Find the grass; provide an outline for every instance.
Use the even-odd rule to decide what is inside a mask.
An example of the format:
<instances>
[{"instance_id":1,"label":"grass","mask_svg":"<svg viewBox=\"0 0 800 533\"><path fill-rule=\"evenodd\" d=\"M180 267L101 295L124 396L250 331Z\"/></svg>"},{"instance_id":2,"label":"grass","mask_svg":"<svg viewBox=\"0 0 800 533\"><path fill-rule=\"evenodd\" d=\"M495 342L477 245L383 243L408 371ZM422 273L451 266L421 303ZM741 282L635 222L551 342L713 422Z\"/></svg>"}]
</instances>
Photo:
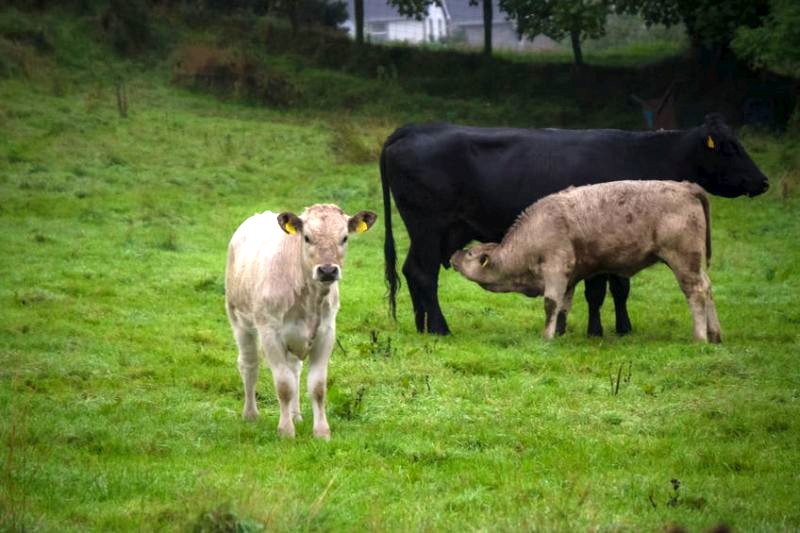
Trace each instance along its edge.
<instances>
[{"instance_id":1,"label":"grass","mask_svg":"<svg viewBox=\"0 0 800 533\"><path fill-rule=\"evenodd\" d=\"M711 273L725 341L720 347L692 343L689 311L669 271L659 266L635 278L630 306L635 331L627 338L585 339L586 307L578 296L566 336L548 344L538 337L543 320L542 301L483 292L449 271L442 274L442 302L455 336L435 339L414 333L406 289L399 294L399 323L387 318L384 296L381 224L353 241L345 268L336 348L330 366L328 414L333 434L330 444L312 439L308 401L294 443L277 439L277 402L266 369L259 380L260 420L248 424L240 419L242 395L234 345L223 309L223 274L227 241L243 218L263 209L295 209L320 201L335 201L350 213L367 208L382 213L374 144L408 117L435 116L435 97L397 90L352 112L316 107L273 111L171 87L167 70L107 59L107 69L126 72L130 117L118 117L113 84L105 76L56 60L30 79L20 75L0 80L0 351L0 528L14 530L171 530L230 531L287 530L657 530L674 523L696 532L724 522L740 532L800 529L796 466L800 458L800 365L798 358L800 263L797 141L749 131L742 141L774 183L768 195L753 199L713 199L714 251ZM458 121L507 115L508 109L465 98L447 108ZM347 79L312 68L297 75L309 87L327 76L346 87ZM353 86L375 91L374 82L351 78ZM613 329L611 307L605 306L606 329ZM404 231L398 230L401 255L407 246Z\"/></svg>"}]
</instances>

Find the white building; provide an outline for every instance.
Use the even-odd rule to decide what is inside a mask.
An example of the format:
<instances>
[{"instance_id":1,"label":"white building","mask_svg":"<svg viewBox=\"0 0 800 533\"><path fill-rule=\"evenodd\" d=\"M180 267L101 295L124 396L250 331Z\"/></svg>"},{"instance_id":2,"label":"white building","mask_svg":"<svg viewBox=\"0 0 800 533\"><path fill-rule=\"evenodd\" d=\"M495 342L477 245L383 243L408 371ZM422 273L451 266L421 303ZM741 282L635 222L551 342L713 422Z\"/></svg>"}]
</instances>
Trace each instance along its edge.
<instances>
[{"instance_id":1,"label":"white building","mask_svg":"<svg viewBox=\"0 0 800 533\"><path fill-rule=\"evenodd\" d=\"M426 43L439 41L446 37L450 37L469 46L483 47L483 10L481 1L471 6L469 0L441 0L441 7L434 4L429 5L424 17L420 20L402 15L385 0L364 0L364 39L371 42L398 41L412 43ZM518 38L513 24L498 7L498 0L493 0L492 43L494 48L540 50L551 50L561 47L558 43L543 35L539 35L532 41ZM348 0L348 19L344 25L351 36L355 38L354 0Z\"/></svg>"},{"instance_id":2,"label":"white building","mask_svg":"<svg viewBox=\"0 0 800 533\"><path fill-rule=\"evenodd\" d=\"M438 42L447 35L448 27L448 17L444 3L442 7L433 4L429 6L424 17L420 20L403 16L394 7L389 5L386 0L364 0L364 32L365 40L373 42L396 41L414 43ZM355 37L355 25L353 0L348 0L348 19L344 25L351 36Z\"/></svg>"}]
</instances>

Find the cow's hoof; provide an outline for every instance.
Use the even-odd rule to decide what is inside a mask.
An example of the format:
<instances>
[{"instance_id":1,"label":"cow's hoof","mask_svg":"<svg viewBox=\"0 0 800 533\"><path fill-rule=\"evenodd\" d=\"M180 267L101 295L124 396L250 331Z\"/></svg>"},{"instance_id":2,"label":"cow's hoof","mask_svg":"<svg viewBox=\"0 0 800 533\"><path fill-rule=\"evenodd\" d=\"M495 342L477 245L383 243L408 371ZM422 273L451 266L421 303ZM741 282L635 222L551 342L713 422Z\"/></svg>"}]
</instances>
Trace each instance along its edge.
<instances>
[{"instance_id":1,"label":"cow's hoof","mask_svg":"<svg viewBox=\"0 0 800 533\"><path fill-rule=\"evenodd\" d=\"M626 323L628 324L618 324L616 328L616 333L618 336L622 336L630 334L632 331L632 327L630 323Z\"/></svg>"},{"instance_id":2,"label":"cow's hoof","mask_svg":"<svg viewBox=\"0 0 800 533\"><path fill-rule=\"evenodd\" d=\"M299 413L295 413L294 415L293 413L293 418L294 422L302 422L303 420L303 418L301 414Z\"/></svg>"},{"instance_id":3,"label":"cow's hoof","mask_svg":"<svg viewBox=\"0 0 800 533\"><path fill-rule=\"evenodd\" d=\"M713 332L709 331L708 334L708 342L711 343L716 344L720 344L722 341L720 332Z\"/></svg>"},{"instance_id":4,"label":"cow's hoof","mask_svg":"<svg viewBox=\"0 0 800 533\"><path fill-rule=\"evenodd\" d=\"M257 419L259 414L257 409L253 409L251 410L244 410L242 414L242 418L247 421L253 421Z\"/></svg>"},{"instance_id":5,"label":"cow's hoof","mask_svg":"<svg viewBox=\"0 0 800 533\"><path fill-rule=\"evenodd\" d=\"M329 427L325 426L326 427L314 428L314 437L320 439L327 441L329 441L331 436Z\"/></svg>"},{"instance_id":6,"label":"cow's hoof","mask_svg":"<svg viewBox=\"0 0 800 533\"><path fill-rule=\"evenodd\" d=\"M592 337L603 337L603 331L602 327L594 328L590 327L587 331L587 336Z\"/></svg>"}]
</instances>

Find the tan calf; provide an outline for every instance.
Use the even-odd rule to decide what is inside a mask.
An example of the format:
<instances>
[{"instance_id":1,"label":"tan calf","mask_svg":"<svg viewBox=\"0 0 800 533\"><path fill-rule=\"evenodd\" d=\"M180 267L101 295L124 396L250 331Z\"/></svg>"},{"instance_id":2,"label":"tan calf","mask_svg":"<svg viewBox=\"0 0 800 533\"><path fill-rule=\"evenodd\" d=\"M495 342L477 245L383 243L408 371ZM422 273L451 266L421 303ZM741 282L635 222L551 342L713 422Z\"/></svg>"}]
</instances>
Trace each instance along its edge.
<instances>
[{"instance_id":1,"label":"tan calf","mask_svg":"<svg viewBox=\"0 0 800 533\"><path fill-rule=\"evenodd\" d=\"M269 211L250 217L236 230L229 245L225 288L227 312L239 350L238 364L245 392L243 416L249 420L258 416L255 389L259 368L258 345L259 341L271 370L280 407L279 434L294 438L295 432L294 421L302 420L299 401L300 375L304 359L309 358L308 389L312 404L315 437L329 439L330 431L325 412L327 366L335 338L335 320L339 305L338 279L340 279L349 233L368 231L377 216L367 210L350 217L334 204L317 204L306 209L300 216L286 212L278 215Z\"/></svg>"},{"instance_id":2,"label":"tan calf","mask_svg":"<svg viewBox=\"0 0 800 533\"><path fill-rule=\"evenodd\" d=\"M595 274L608 273L629 277L659 261L666 263L673 271L686 297L693 316L695 339L720 343L721 333L709 279L703 268L703 260L709 261L711 252L709 206L704 190L694 183L663 181L618 181L569 189L541 199L523 212L500 243L481 244L455 253L450 260L456 270L485 289L497 292L520 292L530 296L544 295L546 320L544 335L548 339L564 331L575 285L580 281Z\"/></svg>"}]
</instances>

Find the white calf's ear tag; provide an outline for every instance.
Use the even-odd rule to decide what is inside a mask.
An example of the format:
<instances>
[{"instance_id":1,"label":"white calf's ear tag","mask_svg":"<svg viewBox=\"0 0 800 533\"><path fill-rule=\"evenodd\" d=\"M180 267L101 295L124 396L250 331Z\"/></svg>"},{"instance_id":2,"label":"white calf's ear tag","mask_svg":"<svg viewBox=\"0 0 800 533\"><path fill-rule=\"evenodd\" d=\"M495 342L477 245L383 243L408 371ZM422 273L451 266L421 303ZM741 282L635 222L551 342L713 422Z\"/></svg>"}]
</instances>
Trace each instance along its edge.
<instances>
[{"instance_id":1,"label":"white calf's ear tag","mask_svg":"<svg viewBox=\"0 0 800 533\"><path fill-rule=\"evenodd\" d=\"M485 268L487 267L489 262L489 258L488 255L484 255L481 259L481 267Z\"/></svg>"},{"instance_id":2,"label":"white calf's ear tag","mask_svg":"<svg viewBox=\"0 0 800 533\"><path fill-rule=\"evenodd\" d=\"M288 234L292 234L292 235L297 233L297 230L293 224L289 221L286 221L283 227Z\"/></svg>"},{"instance_id":3,"label":"white calf's ear tag","mask_svg":"<svg viewBox=\"0 0 800 533\"><path fill-rule=\"evenodd\" d=\"M369 228L368 224L362 219L361 221L360 219L356 226L356 231L357 233L361 233L366 232Z\"/></svg>"}]
</instances>

